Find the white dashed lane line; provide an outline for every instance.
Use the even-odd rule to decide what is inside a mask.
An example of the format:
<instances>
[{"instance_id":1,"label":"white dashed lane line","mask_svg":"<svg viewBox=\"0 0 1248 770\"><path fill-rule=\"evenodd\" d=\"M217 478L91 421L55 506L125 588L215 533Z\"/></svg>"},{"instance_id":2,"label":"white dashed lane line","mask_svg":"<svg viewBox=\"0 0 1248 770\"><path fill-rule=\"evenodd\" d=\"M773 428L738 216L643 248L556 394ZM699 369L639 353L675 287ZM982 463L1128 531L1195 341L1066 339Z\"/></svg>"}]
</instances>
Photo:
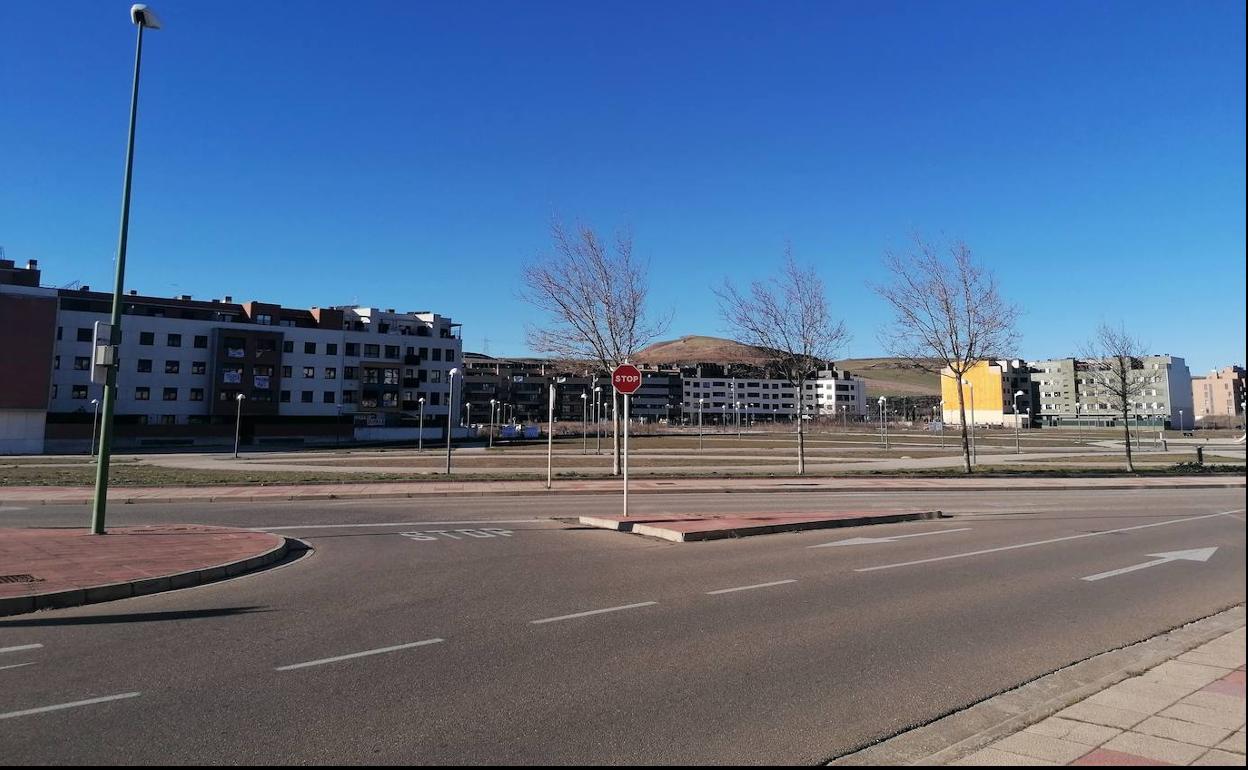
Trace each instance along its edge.
<instances>
[{"instance_id":1,"label":"white dashed lane line","mask_svg":"<svg viewBox=\"0 0 1248 770\"><path fill-rule=\"evenodd\" d=\"M601 614L614 612L656 605L659 603L652 601L644 602L588 611L566 615L548 618L529 621L530 624L543 624L585 617Z\"/></svg>"},{"instance_id":2,"label":"white dashed lane line","mask_svg":"<svg viewBox=\"0 0 1248 770\"><path fill-rule=\"evenodd\" d=\"M37 643L35 644L31 644L7 647L0 647L0 654L14 652L43 648L42 644Z\"/></svg>"},{"instance_id":3,"label":"white dashed lane line","mask_svg":"<svg viewBox=\"0 0 1248 770\"><path fill-rule=\"evenodd\" d=\"M380 648L354 653L283 666L276 667L275 671L286 671L333 663L358 658L429 645L440 643L445 639L435 638L416 642Z\"/></svg>"},{"instance_id":4,"label":"white dashed lane line","mask_svg":"<svg viewBox=\"0 0 1248 770\"><path fill-rule=\"evenodd\" d=\"M707 595L716 595L770 587L794 583L798 581L795 579L782 580L765 583L743 586L715 590L706 592Z\"/></svg>"},{"instance_id":5,"label":"white dashed lane line","mask_svg":"<svg viewBox=\"0 0 1248 770\"><path fill-rule=\"evenodd\" d=\"M131 692L115 695L89 699L5 713L0 713L0 720L21 717L84 706L132 698L139 696L141 692Z\"/></svg>"}]
</instances>

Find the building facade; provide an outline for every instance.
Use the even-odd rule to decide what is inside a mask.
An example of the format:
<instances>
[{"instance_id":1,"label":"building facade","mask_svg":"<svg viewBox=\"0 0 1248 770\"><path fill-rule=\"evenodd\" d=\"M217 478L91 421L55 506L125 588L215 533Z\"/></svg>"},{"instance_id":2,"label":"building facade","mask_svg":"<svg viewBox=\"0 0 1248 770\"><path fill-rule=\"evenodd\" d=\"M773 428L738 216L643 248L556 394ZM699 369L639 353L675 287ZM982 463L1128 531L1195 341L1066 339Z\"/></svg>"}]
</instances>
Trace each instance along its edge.
<instances>
[{"instance_id":1,"label":"building facade","mask_svg":"<svg viewBox=\"0 0 1248 770\"><path fill-rule=\"evenodd\" d=\"M800 412L808 417L861 419L866 414L866 396L862 381L845 372L829 369L816 372L804 383L800 400L797 386L784 379L760 377L706 376L697 371L684 375L682 383L685 422L693 424L701 411L703 424L775 422L796 420Z\"/></svg>"},{"instance_id":2,"label":"building facade","mask_svg":"<svg viewBox=\"0 0 1248 770\"><path fill-rule=\"evenodd\" d=\"M1037 418L1040 425L1049 427L1076 426L1107 427L1121 425L1122 412L1098 383L1095 361L1072 358L1033 361L1031 365L1039 403ZM1179 426L1181 413L1189 425L1192 418L1192 391L1190 374L1183 358L1167 355L1148 355L1133 361L1132 376L1141 381L1141 392L1129 408L1133 420L1137 419L1146 424Z\"/></svg>"},{"instance_id":3,"label":"building facade","mask_svg":"<svg viewBox=\"0 0 1248 770\"><path fill-rule=\"evenodd\" d=\"M124 298L117 380L116 434L118 446L211 443L232 435L236 416L245 440L258 442L351 437L357 428L416 428L422 397L427 427L446 426L449 370L462 364L458 325L440 314L357 306L299 309L258 302L234 303L232 297L203 301L184 295L174 298L143 296L131 291ZM113 295L84 288L38 290L55 311L39 315L39 330L26 329L24 336L48 336L50 349L26 345L5 358L5 365L50 373L43 397L45 448L67 450L91 439L91 425L104 387L91 381L96 322L108 322ZM32 263L18 281L14 269L0 270L0 319L21 313L40 277ZM7 377L0 389L0 399L12 399L16 388Z\"/></svg>"},{"instance_id":4,"label":"building facade","mask_svg":"<svg viewBox=\"0 0 1248 770\"><path fill-rule=\"evenodd\" d=\"M1016 424L1027 428L1035 417L1032 411L1034 398L1031 368L1021 360L980 361L963 375L964 408L967 424L1012 427ZM963 409L960 409L957 382L951 370L946 367L940 374L943 421L961 426Z\"/></svg>"},{"instance_id":5,"label":"building facade","mask_svg":"<svg viewBox=\"0 0 1248 770\"><path fill-rule=\"evenodd\" d=\"M1230 418L1242 417L1245 409L1245 368L1237 366L1228 366L1221 369L1212 371L1207 375L1192 377L1191 381L1193 404L1193 422L1196 417L1203 419Z\"/></svg>"}]
</instances>

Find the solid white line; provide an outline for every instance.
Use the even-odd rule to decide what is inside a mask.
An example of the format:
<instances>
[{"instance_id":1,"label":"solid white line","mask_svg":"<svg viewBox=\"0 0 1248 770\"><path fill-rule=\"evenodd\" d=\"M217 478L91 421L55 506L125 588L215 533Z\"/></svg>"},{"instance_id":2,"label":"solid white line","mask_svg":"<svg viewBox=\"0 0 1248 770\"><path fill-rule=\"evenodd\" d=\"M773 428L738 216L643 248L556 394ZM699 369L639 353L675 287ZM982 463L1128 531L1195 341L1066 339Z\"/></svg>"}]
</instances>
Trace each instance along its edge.
<instances>
[{"instance_id":1,"label":"solid white line","mask_svg":"<svg viewBox=\"0 0 1248 770\"><path fill-rule=\"evenodd\" d=\"M808 548L818 548L850 545L889 543L901 539L968 531L973 528L962 528L948 529L890 536L882 536L877 538L865 537L853 538L808 546Z\"/></svg>"},{"instance_id":2,"label":"solid white line","mask_svg":"<svg viewBox=\"0 0 1248 770\"><path fill-rule=\"evenodd\" d=\"M781 585L797 582L795 578L766 583L715 590L706 592L707 595L716 595L761 588L771 587Z\"/></svg>"},{"instance_id":3,"label":"solid white line","mask_svg":"<svg viewBox=\"0 0 1248 770\"><path fill-rule=\"evenodd\" d=\"M899 563L855 569L854 572L867 572L943 561L1031 547L1116 533L1137 530L1229 515L1243 510L1241 509L1212 514L1175 519L1159 522L1081 534L963 553Z\"/></svg>"},{"instance_id":4,"label":"solid white line","mask_svg":"<svg viewBox=\"0 0 1248 770\"><path fill-rule=\"evenodd\" d=\"M132 698L139 696L141 692L131 692L121 694L90 699L55 705L24 710L5 713L0 713L0 720L19 717L100 703Z\"/></svg>"},{"instance_id":5,"label":"solid white line","mask_svg":"<svg viewBox=\"0 0 1248 770\"><path fill-rule=\"evenodd\" d=\"M348 528L385 527L437 525L493 524L541 523L543 519L517 519L515 520L479 520L404 522L377 523L343 524L301 525L266 527L253 527L252 530L263 531L321 529Z\"/></svg>"},{"instance_id":6,"label":"solid white line","mask_svg":"<svg viewBox=\"0 0 1248 770\"><path fill-rule=\"evenodd\" d=\"M444 641L441 637L417 642L381 648L360 652L284 666L276 667L275 671L285 671L320 665L400 650L439 643Z\"/></svg>"},{"instance_id":7,"label":"solid white line","mask_svg":"<svg viewBox=\"0 0 1248 770\"><path fill-rule=\"evenodd\" d=\"M4 653L43 648L43 644L35 643L37 644L32 644L0 648L0 654Z\"/></svg>"},{"instance_id":8,"label":"solid white line","mask_svg":"<svg viewBox=\"0 0 1248 770\"><path fill-rule=\"evenodd\" d=\"M15 664L0 666L0 671L26 666L35 664L32 662L23 663Z\"/></svg>"},{"instance_id":9,"label":"solid white line","mask_svg":"<svg viewBox=\"0 0 1248 770\"><path fill-rule=\"evenodd\" d=\"M1081 578L1082 580L1091 582L1128 573L1155 566L1175 561L1174 559L1166 558L1162 558L1105 572Z\"/></svg>"},{"instance_id":10,"label":"solid white line","mask_svg":"<svg viewBox=\"0 0 1248 770\"><path fill-rule=\"evenodd\" d=\"M555 617L529 621L532 624L541 624L566 620L601 614L655 605L658 603L654 601L650 601L614 607L595 610Z\"/></svg>"}]
</instances>

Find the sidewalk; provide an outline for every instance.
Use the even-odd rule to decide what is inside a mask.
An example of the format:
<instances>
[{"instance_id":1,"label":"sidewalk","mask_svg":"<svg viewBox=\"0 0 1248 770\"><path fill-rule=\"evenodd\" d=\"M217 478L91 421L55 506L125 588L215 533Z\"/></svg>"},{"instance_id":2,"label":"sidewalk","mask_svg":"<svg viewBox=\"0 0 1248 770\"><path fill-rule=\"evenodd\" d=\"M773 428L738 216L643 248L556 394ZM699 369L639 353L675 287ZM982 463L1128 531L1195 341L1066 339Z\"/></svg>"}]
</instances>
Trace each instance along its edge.
<instances>
[{"instance_id":1,"label":"sidewalk","mask_svg":"<svg viewBox=\"0 0 1248 770\"><path fill-rule=\"evenodd\" d=\"M1136 676L1120 682L951 764L1000 766L1023 765L1180 765L1245 766L1245 628L1233 631Z\"/></svg>"},{"instance_id":2,"label":"sidewalk","mask_svg":"<svg viewBox=\"0 0 1248 770\"><path fill-rule=\"evenodd\" d=\"M86 529L0 529L0 617L44 608L73 606L180 588L217 580L266 566L286 556L287 539L273 534L240 529L194 525L114 527L105 535L93 535Z\"/></svg>"},{"instance_id":3,"label":"sidewalk","mask_svg":"<svg viewBox=\"0 0 1248 770\"><path fill-rule=\"evenodd\" d=\"M1244 476L1215 476L1134 477L1120 476L1088 477L805 477L692 478L672 479L652 478L630 479L630 492L638 494L706 493L713 492L814 492L965 491L997 490L1018 491L1233 488L1246 486ZM109 498L112 503L169 502L233 502L318 499L402 498L427 495L455 497L517 494L591 494L619 492L623 487L619 479L557 480L549 491L542 480L496 481L430 481L316 484L266 484L171 487L110 487ZM93 493L89 487L16 486L0 488L0 504L80 504L90 502Z\"/></svg>"}]
</instances>

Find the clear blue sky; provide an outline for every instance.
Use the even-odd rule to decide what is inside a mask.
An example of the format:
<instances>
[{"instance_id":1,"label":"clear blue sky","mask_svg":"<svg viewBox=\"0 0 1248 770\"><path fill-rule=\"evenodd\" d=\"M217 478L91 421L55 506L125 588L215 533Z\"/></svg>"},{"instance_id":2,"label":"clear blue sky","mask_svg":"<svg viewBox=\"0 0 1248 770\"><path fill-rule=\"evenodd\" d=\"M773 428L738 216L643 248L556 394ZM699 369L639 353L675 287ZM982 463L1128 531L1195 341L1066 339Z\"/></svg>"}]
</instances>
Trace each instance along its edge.
<instances>
[{"instance_id":1,"label":"clear blue sky","mask_svg":"<svg viewBox=\"0 0 1248 770\"><path fill-rule=\"evenodd\" d=\"M1123 321L1156 350L1186 356L1194 371L1245 360L1245 20L1242 0L1194 2L518 2L154 2L167 27L146 37L127 287L150 293L263 299L296 306L359 303L444 312L463 322L466 348L501 354L526 353L522 324L532 316L515 295L518 264L546 246L551 215L585 219L605 230L628 224L653 267L656 305L675 310L674 334L722 332L709 286L726 275L743 281L763 274L791 238L799 258L817 263L855 337L849 354L875 355L885 310L864 286L880 275L880 255L915 231L963 238L996 270L1008 296L1024 306L1022 355L1035 358L1073 353L1101 320ZM126 1L0 3L0 242L13 260L40 259L47 283L111 286L134 40Z\"/></svg>"}]
</instances>

